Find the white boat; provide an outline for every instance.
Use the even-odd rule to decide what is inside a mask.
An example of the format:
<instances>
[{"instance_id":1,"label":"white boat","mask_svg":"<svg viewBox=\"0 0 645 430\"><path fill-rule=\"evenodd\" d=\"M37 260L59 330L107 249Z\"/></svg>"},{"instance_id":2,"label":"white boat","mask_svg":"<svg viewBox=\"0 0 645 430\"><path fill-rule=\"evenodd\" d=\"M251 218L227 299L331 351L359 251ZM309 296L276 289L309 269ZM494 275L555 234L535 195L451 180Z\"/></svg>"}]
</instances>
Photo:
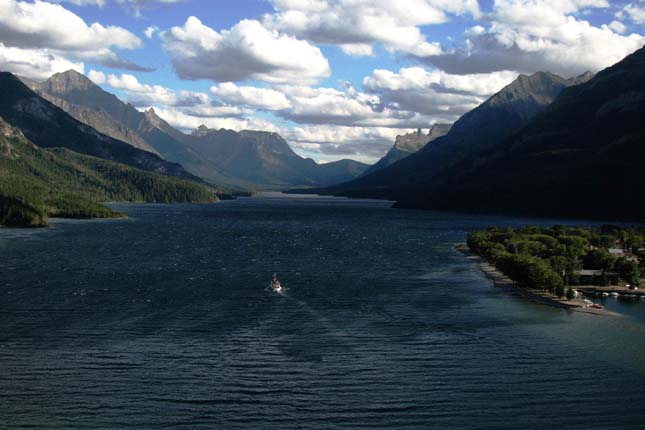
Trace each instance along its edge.
<instances>
[{"instance_id":1,"label":"white boat","mask_svg":"<svg viewBox=\"0 0 645 430\"><path fill-rule=\"evenodd\" d=\"M283 290L283 288L280 283L278 279L277 280L277 276L274 272L273 277L271 283L271 287L274 291L278 292L282 292Z\"/></svg>"},{"instance_id":2,"label":"white boat","mask_svg":"<svg viewBox=\"0 0 645 430\"><path fill-rule=\"evenodd\" d=\"M616 292L612 292L611 291L610 296L615 297L619 296L620 295Z\"/></svg>"},{"instance_id":3,"label":"white boat","mask_svg":"<svg viewBox=\"0 0 645 430\"><path fill-rule=\"evenodd\" d=\"M603 291L602 296L605 297L609 296L609 293L605 292L604 293Z\"/></svg>"}]
</instances>

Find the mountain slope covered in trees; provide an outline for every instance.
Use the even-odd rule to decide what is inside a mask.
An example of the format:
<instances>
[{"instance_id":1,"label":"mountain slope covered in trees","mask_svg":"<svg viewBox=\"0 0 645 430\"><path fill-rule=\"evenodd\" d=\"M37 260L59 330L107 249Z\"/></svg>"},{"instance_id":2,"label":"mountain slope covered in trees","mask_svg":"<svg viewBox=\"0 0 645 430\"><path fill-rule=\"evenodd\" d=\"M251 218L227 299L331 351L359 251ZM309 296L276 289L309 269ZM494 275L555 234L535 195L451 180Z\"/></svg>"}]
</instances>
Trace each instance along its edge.
<instances>
[{"instance_id":1,"label":"mountain slope covered in trees","mask_svg":"<svg viewBox=\"0 0 645 430\"><path fill-rule=\"evenodd\" d=\"M34 227L46 225L48 216L80 218L100 218L120 216L99 202L114 201L185 202L211 202L217 200L214 190L197 183L145 171L94 157L76 153L65 148L43 149L33 144L18 130L0 119L0 225Z\"/></svg>"}]
</instances>

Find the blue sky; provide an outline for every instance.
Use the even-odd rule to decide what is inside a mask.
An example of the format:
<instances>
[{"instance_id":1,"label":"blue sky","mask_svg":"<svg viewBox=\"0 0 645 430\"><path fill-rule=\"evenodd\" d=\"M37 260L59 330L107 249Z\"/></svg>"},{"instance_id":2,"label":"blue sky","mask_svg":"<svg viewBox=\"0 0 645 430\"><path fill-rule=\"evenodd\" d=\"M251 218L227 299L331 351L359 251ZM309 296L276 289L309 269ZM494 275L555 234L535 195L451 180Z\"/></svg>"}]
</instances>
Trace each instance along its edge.
<instances>
[{"instance_id":1,"label":"blue sky","mask_svg":"<svg viewBox=\"0 0 645 430\"><path fill-rule=\"evenodd\" d=\"M280 132L298 153L324 162L348 157L372 163L390 147L395 137L418 127L426 129L439 122L452 122L515 79L519 73L550 71L567 77L607 67L645 44L645 0L618 1L596 0L291 0L206 1L202 0L65 0L35 1L0 0L0 69L41 81L54 73L73 68L141 110L151 107L173 125L187 132L203 123L212 128L261 129Z\"/></svg>"}]
</instances>

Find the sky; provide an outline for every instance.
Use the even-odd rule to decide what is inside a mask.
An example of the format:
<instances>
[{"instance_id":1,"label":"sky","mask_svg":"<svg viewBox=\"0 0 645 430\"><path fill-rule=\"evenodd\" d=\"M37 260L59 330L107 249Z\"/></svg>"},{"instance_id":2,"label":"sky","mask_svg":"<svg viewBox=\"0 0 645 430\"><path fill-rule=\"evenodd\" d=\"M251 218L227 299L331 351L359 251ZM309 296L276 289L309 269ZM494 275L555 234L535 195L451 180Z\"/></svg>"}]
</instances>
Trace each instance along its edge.
<instances>
[{"instance_id":1,"label":"sky","mask_svg":"<svg viewBox=\"0 0 645 430\"><path fill-rule=\"evenodd\" d=\"M420 128L426 130L436 123L451 123L514 80L518 75L546 71L569 77L606 68L645 45L645 0L618 1L598 0L141 0L65 0L31 1L0 0L0 69L39 81L72 68L86 75L97 84L141 110L151 107L173 126L187 132L203 124L211 128L267 130L280 133L299 154L324 162L347 158L373 163L391 147L396 136Z\"/></svg>"}]
</instances>

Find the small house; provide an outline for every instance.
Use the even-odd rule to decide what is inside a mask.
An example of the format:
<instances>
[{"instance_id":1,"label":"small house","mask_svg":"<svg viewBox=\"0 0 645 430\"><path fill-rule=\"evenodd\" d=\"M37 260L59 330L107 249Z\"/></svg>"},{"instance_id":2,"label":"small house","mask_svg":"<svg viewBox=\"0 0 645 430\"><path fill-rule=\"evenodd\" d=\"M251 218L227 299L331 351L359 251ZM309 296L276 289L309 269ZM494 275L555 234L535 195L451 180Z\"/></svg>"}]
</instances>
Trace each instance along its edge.
<instances>
[{"instance_id":1,"label":"small house","mask_svg":"<svg viewBox=\"0 0 645 430\"><path fill-rule=\"evenodd\" d=\"M603 270L597 270L583 269L578 272L579 278L580 276L579 282L580 284L595 285L599 285L603 283ZM605 272L604 277L608 282L613 283L618 282L619 278L618 274L613 272Z\"/></svg>"}]
</instances>

